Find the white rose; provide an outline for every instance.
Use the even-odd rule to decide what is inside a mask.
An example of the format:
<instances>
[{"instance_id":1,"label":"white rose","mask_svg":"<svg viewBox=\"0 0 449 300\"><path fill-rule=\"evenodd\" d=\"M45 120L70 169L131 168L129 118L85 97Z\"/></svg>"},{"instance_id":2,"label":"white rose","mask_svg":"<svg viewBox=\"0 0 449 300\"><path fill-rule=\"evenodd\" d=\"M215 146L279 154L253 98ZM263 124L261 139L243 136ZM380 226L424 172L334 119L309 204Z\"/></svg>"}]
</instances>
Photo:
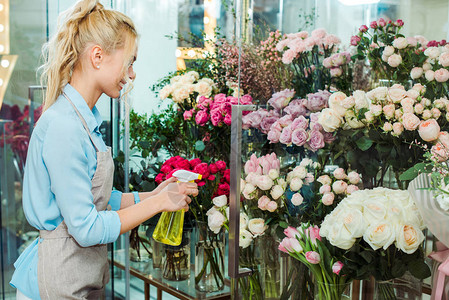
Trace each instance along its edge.
<instances>
[{"instance_id":1,"label":"white rose","mask_svg":"<svg viewBox=\"0 0 449 300\"><path fill-rule=\"evenodd\" d=\"M329 104L329 108L333 110L341 117L345 115L346 110L342 105L342 103L347 96L342 92L334 92L329 98L328 102Z\"/></svg>"},{"instance_id":2,"label":"white rose","mask_svg":"<svg viewBox=\"0 0 449 300\"><path fill-rule=\"evenodd\" d=\"M323 175L321 176L316 180L320 183L324 185L330 185L332 183L332 179L327 175Z\"/></svg>"},{"instance_id":3,"label":"white rose","mask_svg":"<svg viewBox=\"0 0 449 300\"><path fill-rule=\"evenodd\" d=\"M440 50L436 47L428 47L423 53L431 59L436 59L438 58L440 54Z\"/></svg>"},{"instance_id":4,"label":"white rose","mask_svg":"<svg viewBox=\"0 0 449 300\"><path fill-rule=\"evenodd\" d=\"M268 173L268 176L273 180L274 180L279 177L279 171L276 169L270 169Z\"/></svg>"},{"instance_id":5,"label":"white rose","mask_svg":"<svg viewBox=\"0 0 449 300\"><path fill-rule=\"evenodd\" d=\"M344 223L343 224L352 237L357 238L362 237L365 231L368 225L367 225L363 214L360 209L349 207L342 211L337 219Z\"/></svg>"},{"instance_id":6,"label":"white rose","mask_svg":"<svg viewBox=\"0 0 449 300\"><path fill-rule=\"evenodd\" d=\"M406 97L406 92L404 89L396 88L389 88L388 91L387 99L391 100L393 103L397 103L399 102Z\"/></svg>"},{"instance_id":7,"label":"white rose","mask_svg":"<svg viewBox=\"0 0 449 300\"><path fill-rule=\"evenodd\" d=\"M281 187L285 190L287 186L287 182L282 178L279 178L277 182L278 182L278 185L283 186Z\"/></svg>"},{"instance_id":8,"label":"white rose","mask_svg":"<svg viewBox=\"0 0 449 300\"><path fill-rule=\"evenodd\" d=\"M355 103L355 98L352 96L345 98L341 103L342 107L344 107L345 109L349 109L353 107L354 107Z\"/></svg>"},{"instance_id":9,"label":"white rose","mask_svg":"<svg viewBox=\"0 0 449 300\"><path fill-rule=\"evenodd\" d=\"M388 64L392 67L398 67L402 62L402 57L398 54L392 54L388 59Z\"/></svg>"},{"instance_id":10,"label":"white rose","mask_svg":"<svg viewBox=\"0 0 449 300\"><path fill-rule=\"evenodd\" d=\"M304 158L300 163L299 166L304 167L306 167L313 164L314 163L312 159L308 158Z\"/></svg>"},{"instance_id":11,"label":"white rose","mask_svg":"<svg viewBox=\"0 0 449 300\"><path fill-rule=\"evenodd\" d=\"M248 217L246 214L241 212L240 215L240 228L239 226L240 230L242 230L247 229L248 221L249 218Z\"/></svg>"},{"instance_id":12,"label":"white rose","mask_svg":"<svg viewBox=\"0 0 449 300\"><path fill-rule=\"evenodd\" d=\"M416 79L420 78L423 74L424 71L423 68L418 67L414 67L411 71L411 74L410 75L412 79Z\"/></svg>"},{"instance_id":13,"label":"white rose","mask_svg":"<svg viewBox=\"0 0 449 300\"><path fill-rule=\"evenodd\" d=\"M394 47L390 46L386 46L384 49L383 54L384 55L388 57L392 55L393 53L394 55ZM394 46L394 41L393 44Z\"/></svg>"},{"instance_id":14,"label":"white rose","mask_svg":"<svg viewBox=\"0 0 449 300\"><path fill-rule=\"evenodd\" d=\"M363 205L364 209L363 209L365 217L370 224L371 224L384 219L387 213L387 209L384 204L378 201L377 197L373 197L364 201Z\"/></svg>"},{"instance_id":15,"label":"white rose","mask_svg":"<svg viewBox=\"0 0 449 300\"><path fill-rule=\"evenodd\" d=\"M274 183L272 179L267 175L259 175L256 182L258 188L259 187L262 190L268 190L272 187Z\"/></svg>"},{"instance_id":16,"label":"white rose","mask_svg":"<svg viewBox=\"0 0 449 300\"><path fill-rule=\"evenodd\" d=\"M290 183L290 189L295 192L299 190L300 190L303 185L303 183L302 179L298 177L293 177Z\"/></svg>"},{"instance_id":17,"label":"white rose","mask_svg":"<svg viewBox=\"0 0 449 300\"><path fill-rule=\"evenodd\" d=\"M346 124L349 125L350 128L355 129L364 127L365 125L363 122L359 121L352 110L348 110L345 115Z\"/></svg>"},{"instance_id":18,"label":"white rose","mask_svg":"<svg viewBox=\"0 0 449 300\"><path fill-rule=\"evenodd\" d=\"M393 41L393 46L397 49L403 49L407 47L408 46L408 42L407 42L406 38L402 37L399 37ZM388 45L386 48L389 47Z\"/></svg>"},{"instance_id":19,"label":"white rose","mask_svg":"<svg viewBox=\"0 0 449 300\"><path fill-rule=\"evenodd\" d=\"M345 182L341 180L337 180L332 184L332 188L335 194L344 194L346 191L348 184Z\"/></svg>"},{"instance_id":20,"label":"white rose","mask_svg":"<svg viewBox=\"0 0 449 300\"><path fill-rule=\"evenodd\" d=\"M395 243L396 247L400 249L407 254L411 254L415 252L423 241L424 240L424 236L422 232L419 228L420 227L413 224L405 224L397 226L396 237L396 241Z\"/></svg>"},{"instance_id":21,"label":"white rose","mask_svg":"<svg viewBox=\"0 0 449 300\"><path fill-rule=\"evenodd\" d=\"M299 177L300 179L304 179L306 177L307 173L307 169L303 166L298 166L294 168L292 172L293 177Z\"/></svg>"},{"instance_id":22,"label":"white rose","mask_svg":"<svg viewBox=\"0 0 449 300\"><path fill-rule=\"evenodd\" d=\"M253 237L251 233L247 230L246 229L240 231L239 242L239 246L243 248L243 249L249 247L253 240Z\"/></svg>"},{"instance_id":23,"label":"white rose","mask_svg":"<svg viewBox=\"0 0 449 300\"><path fill-rule=\"evenodd\" d=\"M212 92L212 88L208 83L204 82L198 82L198 83L194 85L194 90L201 96L209 97L210 96Z\"/></svg>"},{"instance_id":24,"label":"white rose","mask_svg":"<svg viewBox=\"0 0 449 300\"><path fill-rule=\"evenodd\" d=\"M211 230L216 234L221 230L221 228L226 220L225 216L221 213L220 214L219 210L208 216L208 225Z\"/></svg>"},{"instance_id":25,"label":"white rose","mask_svg":"<svg viewBox=\"0 0 449 300\"><path fill-rule=\"evenodd\" d=\"M279 185L274 185L271 190L270 194L274 200L276 200L281 197L284 193L284 189Z\"/></svg>"},{"instance_id":26,"label":"white rose","mask_svg":"<svg viewBox=\"0 0 449 300\"><path fill-rule=\"evenodd\" d=\"M390 224L387 222L381 222L370 225L364 234L363 239L371 246L374 251L380 248L387 249L395 240L396 236L395 229L394 225Z\"/></svg>"},{"instance_id":27,"label":"white rose","mask_svg":"<svg viewBox=\"0 0 449 300\"><path fill-rule=\"evenodd\" d=\"M427 81L433 81L435 76L435 72L431 70L427 70L425 73L425 77Z\"/></svg>"},{"instance_id":28,"label":"white rose","mask_svg":"<svg viewBox=\"0 0 449 300\"><path fill-rule=\"evenodd\" d=\"M170 96L171 92L172 94L172 89L171 85L167 85L163 87L159 93L160 100L161 99L163 100Z\"/></svg>"},{"instance_id":29,"label":"white rose","mask_svg":"<svg viewBox=\"0 0 449 300\"><path fill-rule=\"evenodd\" d=\"M430 63L426 62L424 63L422 68L424 72L432 69L432 65Z\"/></svg>"},{"instance_id":30,"label":"white rose","mask_svg":"<svg viewBox=\"0 0 449 300\"><path fill-rule=\"evenodd\" d=\"M357 172L353 171L351 171L348 175L348 179L351 184L357 184L359 183L361 179L359 174Z\"/></svg>"},{"instance_id":31,"label":"white rose","mask_svg":"<svg viewBox=\"0 0 449 300\"><path fill-rule=\"evenodd\" d=\"M342 119L340 115L339 115L333 110L329 108L325 108L325 109L321 111L320 116L319 114L318 122L323 128L326 132L333 132L338 129L341 125L343 120Z\"/></svg>"},{"instance_id":32,"label":"white rose","mask_svg":"<svg viewBox=\"0 0 449 300\"><path fill-rule=\"evenodd\" d=\"M373 101L377 100L378 101L383 101L386 99L388 91L388 88L386 87L378 87L366 93L367 98Z\"/></svg>"},{"instance_id":33,"label":"white rose","mask_svg":"<svg viewBox=\"0 0 449 300\"><path fill-rule=\"evenodd\" d=\"M246 183L248 184L245 184L244 188L242 192L242 193L246 199L253 199L254 197L254 195L250 195L255 191L256 187L252 184L250 183Z\"/></svg>"},{"instance_id":34,"label":"white rose","mask_svg":"<svg viewBox=\"0 0 449 300\"><path fill-rule=\"evenodd\" d=\"M298 206L302 204L303 200L303 198L301 194L300 193L297 193L293 194L291 201L293 205Z\"/></svg>"},{"instance_id":35,"label":"white rose","mask_svg":"<svg viewBox=\"0 0 449 300\"><path fill-rule=\"evenodd\" d=\"M248 227L249 231L253 234L253 237L256 237L264 234L265 230L269 227L266 225L265 226L265 221L261 218L256 218L249 220Z\"/></svg>"},{"instance_id":36,"label":"white rose","mask_svg":"<svg viewBox=\"0 0 449 300\"><path fill-rule=\"evenodd\" d=\"M358 90L353 93L353 97L355 98L355 108L356 110L360 110L363 108L367 108L369 107L369 103L366 96L365 92L360 90Z\"/></svg>"},{"instance_id":37,"label":"white rose","mask_svg":"<svg viewBox=\"0 0 449 300\"><path fill-rule=\"evenodd\" d=\"M332 245L333 245L342 249L348 250L349 249L354 245L356 239L355 239L343 224L342 222L338 222L333 224L328 227L328 231L329 231L326 237ZM321 236L321 231L320 234Z\"/></svg>"},{"instance_id":38,"label":"white rose","mask_svg":"<svg viewBox=\"0 0 449 300\"><path fill-rule=\"evenodd\" d=\"M218 196L212 199L213 202L215 206L220 207L222 207L226 205L227 203L227 196L225 195L220 195L222 196Z\"/></svg>"}]
</instances>

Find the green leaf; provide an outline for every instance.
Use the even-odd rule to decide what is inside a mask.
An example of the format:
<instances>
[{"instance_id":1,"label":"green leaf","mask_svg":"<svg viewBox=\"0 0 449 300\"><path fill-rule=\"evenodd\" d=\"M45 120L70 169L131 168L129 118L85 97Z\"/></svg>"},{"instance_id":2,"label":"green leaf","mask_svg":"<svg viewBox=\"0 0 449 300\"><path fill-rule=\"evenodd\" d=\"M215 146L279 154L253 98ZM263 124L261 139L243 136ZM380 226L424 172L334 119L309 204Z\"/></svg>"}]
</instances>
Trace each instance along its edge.
<instances>
[{"instance_id":1,"label":"green leaf","mask_svg":"<svg viewBox=\"0 0 449 300\"><path fill-rule=\"evenodd\" d=\"M418 163L401 174L399 178L401 180L412 180L417 177L420 173L428 173L432 171L431 166L425 163Z\"/></svg>"},{"instance_id":2,"label":"green leaf","mask_svg":"<svg viewBox=\"0 0 449 300\"><path fill-rule=\"evenodd\" d=\"M198 140L195 144L195 150L198 151L203 151L205 149L205 145L203 141Z\"/></svg>"},{"instance_id":3,"label":"green leaf","mask_svg":"<svg viewBox=\"0 0 449 300\"><path fill-rule=\"evenodd\" d=\"M286 228L289 226L288 223L284 222L285 221L280 221L279 224L279 226L285 229Z\"/></svg>"},{"instance_id":4,"label":"green leaf","mask_svg":"<svg viewBox=\"0 0 449 300\"><path fill-rule=\"evenodd\" d=\"M360 255L368 264L372 262L374 258L373 253L370 251L362 251L360 254Z\"/></svg>"},{"instance_id":5,"label":"green leaf","mask_svg":"<svg viewBox=\"0 0 449 300\"><path fill-rule=\"evenodd\" d=\"M373 142L372 140L364 136L355 141L359 149L363 150L361 151L365 151L367 150L372 146Z\"/></svg>"},{"instance_id":6,"label":"green leaf","mask_svg":"<svg viewBox=\"0 0 449 300\"><path fill-rule=\"evenodd\" d=\"M396 278L401 277L402 277L406 270L406 267L404 263L400 260L395 260L391 269L391 275Z\"/></svg>"},{"instance_id":7,"label":"green leaf","mask_svg":"<svg viewBox=\"0 0 449 300\"><path fill-rule=\"evenodd\" d=\"M411 274L415 277L419 279L423 279L428 278L431 274L431 272L429 266L422 260L414 260L416 261L411 261L408 265L409 270Z\"/></svg>"}]
</instances>

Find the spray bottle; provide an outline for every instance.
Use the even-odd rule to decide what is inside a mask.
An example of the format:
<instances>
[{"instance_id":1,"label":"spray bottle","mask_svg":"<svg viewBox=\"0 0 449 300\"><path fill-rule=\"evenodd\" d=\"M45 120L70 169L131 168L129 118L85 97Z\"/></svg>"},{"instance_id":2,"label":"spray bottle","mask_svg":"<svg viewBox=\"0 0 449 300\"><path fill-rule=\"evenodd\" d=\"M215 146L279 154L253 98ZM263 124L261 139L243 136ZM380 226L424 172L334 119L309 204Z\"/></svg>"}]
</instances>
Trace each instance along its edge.
<instances>
[{"instance_id":1,"label":"spray bottle","mask_svg":"<svg viewBox=\"0 0 449 300\"><path fill-rule=\"evenodd\" d=\"M185 211L183 209L175 212L163 212L157 224L153 233L153 237L155 240L165 244L173 246L177 246L181 244ZM190 171L184 170L178 170L173 173L174 177L178 178L178 182L194 182L194 180L201 179L202 175Z\"/></svg>"}]
</instances>

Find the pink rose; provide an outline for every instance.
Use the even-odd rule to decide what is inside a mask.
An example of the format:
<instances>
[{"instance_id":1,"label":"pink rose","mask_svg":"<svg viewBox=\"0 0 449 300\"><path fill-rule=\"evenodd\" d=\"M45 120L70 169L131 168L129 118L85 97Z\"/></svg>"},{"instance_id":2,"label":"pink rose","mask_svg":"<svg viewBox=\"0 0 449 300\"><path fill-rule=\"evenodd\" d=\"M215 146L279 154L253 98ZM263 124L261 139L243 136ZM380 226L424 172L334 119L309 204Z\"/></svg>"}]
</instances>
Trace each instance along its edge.
<instances>
[{"instance_id":1,"label":"pink rose","mask_svg":"<svg viewBox=\"0 0 449 300\"><path fill-rule=\"evenodd\" d=\"M395 110L395 106L394 104L391 104L384 106L382 109L386 118L389 119L390 119L394 117Z\"/></svg>"},{"instance_id":2,"label":"pink rose","mask_svg":"<svg viewBox=\"0 0 449 300\"><path fill-rule=\"evenodd\" d=\"M331 186L329 185L324 185L320 187L319 192L321 194L323 194L331 192Z\"/></svg>"},{"instance_id":3,"label":"pink rose","mask_svg":"<svg viewBox=\"0 0 449 300\"><path fill-rule=\"evenodd\" d=\"M301 194L299 193L294 193L292 197L291 202L293 205L298 206L302 204L304 199L303 198Z\"/></svg>"},{"instance_id":4,"label":"pink rose","mask_svg":"<svg viewBox=\"0 0 449 300\"><path fill-rule=\"evenodd\" d=\"M210 111L210 116L211 122L213 126L219 126L223 118L223 116L220 110L219 109L215 109L215 110ZM252 126L252 127L256 127L257 128L256 126Z\"/></svg>"},{"instance_id":5,"label":"pink rose","mask_svg":"<svg viewBox=\"0 0 449 300\"><path fill-rule=\"evenodd\" d=\"M286 127L290 125L293 121L293 119L291 115L286 115L282 117L278 120L278 124L279 123L281 127Z\"/></svg>"},{"instance_id":6,"label":"pink rose","mask_svg":"<svg viewBox=\"0 0 449 300\"><path fill-rule=\"evenodd\" d=\"M441 111L437 108L435 107L431 109L432 115L434 119L438 119L441 115Z\"/></svg>"},{"instance_id":7,"label":"pink rose","mask_svg":"<svg viewBox=\"0 0 449 300\"><path fill-rule=\"evenodd\" d=\"M402 123L396 122L393 125L393 133L395 136L399 136L403 132L404 128Z\"/></svg>"},{"instance_id":8,"label":"pink rose","mask_svg":"<svg viewBox=\"0 0 449 300\"><path fill-rule=\"evenodd\" d=\"M339 77L343 74L343 70L342 69L338 67L335 67L330 69L330 76L334 78L337 77Z\"/></svg>"},{"instance_id":9,"label":"pink rose","mask_svg":"<svg viewBox=\"0 0 449 300\"><path fill-rule=\"evenodd\" d=\"M439 59L439 64L444 67L448 67L449 65L449 52L442 52L444 53L440 54Z\"/></svg>"},{"instance_id":10,"label":"pink rose","mask_svg":"<svg viewBox=\"0 0 449 300\"><path fill-rule=\"evenodd\" d=\"M349 185L346 191L347 194L349 195L353 193L358 190L360 189L355 185L351 185L353 184Z\"/></svg>"},{"instance_id":11,"label":"pink rose","mask_svg":"<svg viewBox=\"0 0 449 300\"><path fill-rule=\"evenodd\" d=\"M260 128L263 133L267 134L269 131L272 124L276 122L279 118L275 116L268 116L264 118L263 119L260 123Z\"/></svg>"},{"instance_id":12,"label":"pink rose","mask_svg":"<svg viewBox=\"0 0 449 300\"><path fill-rule=\"evenodd\" d=\"M393 127L391 123L390 122L386 122L386 124L385 122L382 128L385 132L389 132L393 130Z\"/></svg>"},{"instance_id":13,"label":"pink rose","mask_svg":"<svg viewBox=\"0 0 449 300\"><path fill-rule=\"evenodd\" d=\"M307 131L303 129L296 129L292 132L291 141L292 143L298 146L302 146L306 143L309 138L309 135Z\"/></svg>"},{"instance_id":14,"label":"pink rose","mask_svg":"<svg viewBox=\"0 0 449 300\"><path fill-rule=\"evenodd\" d=\"M398 67L402 62L402 57L398 54L394 54L389 57L388 58L388 64L392 67Z\"/></svg>"},{"instance_id":15,"label":"pink rose","mask_svg":"<svg viewBox=\"0 0 449 300\"><path fill-rule=\"evenodd\" d=\"M361 27L360 25L359 32L362 32L363 33L368 31L368 27L366 25L362 25Z\"/></svg>"},{"instance_id":16,"label":"pink rose","mask_svg":"<svg viewBox=\"0 0 449 300\"><path fill-rule=\"evenodd\" d=\"M406 130L407 130L411 131L416 129L419 125L421 121L417 116L412 113L404 113L403 117L402 115L402 120L401 122Z\"/></svg>"},{"instance_id":17,"label":"pink rose","mask_svg":"<svg viewBox=\"0 0 449 300\"><path fill-rule=\"evenodd\" d=\"M325 206L329 206L333 204L335 197L334 193L330 192L331 193L325 193L322 198L321 200L322 202Z\"/></svg>"},{"instance_id":18,"label":"pink rose","mask_svg":"<svg viewBox=\"0 0 449 300\"><path fill-rule=\"evenodd\" d=\"M292 129L294 130L298 129L302 129L304 130L308 129L309 125L309 122L304 116L300 116L293 120L293 121L291 124Z\"/></svg>"},{"instance_id":19,"label":"pink rose","mask_svg":"<svg viewBox=\"0 0 449 300\"><path fill-rule=\"evenodd\" d=\"M318 253L315 251L309 251L305 253L305 256L308 262L312 264L319 264L321 259L319 253Z\"/></svg>"},{"instance_id":20,"label":"pink rose","mask_svg":"<svg viewBox=\"0 0 449 300\"><path fill-rule=\"evenodd\" d=\"M296 91L292 90L286 89L284 90L276 93L271 96L273 97L268 100L268 103L276 109L279 110L287 106L290 101L293 97ZM289 49L287 52L290 51Z\"/></svg>"},{"instance_id":21,"label":"pink rose","mask_svg":"<svg viewBox=\"0 0 449 300\"><path fill-rule=\"evenodd\" d=\"M333 174L336 179L341 180L346 179L346 174L344 169L342 168L338 168L334 170Z\"/></svg>"},{"instance_id":22,"label":"pink rose","mask_svg":"<svg viewBox=\"0 0 449 300\"><path fill-rule=\"evenodd\" d=\"M434 75L437 82L446 82L449 78L449 71L447 69L441 68L439 70L435 71Z\"/></svg>"},{"instance_id":23,"label":"pink rose","mask_svg":"<svg viewBox=\"0 0 449 300\"><path fill-rule=\"evenodd\" d=\"M319 149L323 148L325 144L324 141L324 137L322 133L318 131L314 130L313 130L309 132L310 138L307 144L312 151L316 151Z\"/></svg>"},{"instance_id":24,"label":"pink rose","mask_svg":"<svg viewBox=\"0 0 449 300\"><path fill-rule=\"evenodd\" d=\"M374 29L375 29L379 26L378 25L376 21L372 21L370 24L370 27Z\"/></svg>"},{"instance_id":25,"label":"pink rose","mask_svg":"<svg viewBox=\"0 0 449 300\"><path fill-rule=\"evenodd\" d=\"M292 116L293 119L299 117L297 116L306 115L308 112L306 106L306 100L304 99L295 99L290 102L288 106L284 108L284 112Z\"/></svg>"},{"instance_id":26,"label":"pink rose","mask_svg":"<svg viewBox=\"0 0 449 300\"><path fill-rule=\"evenodd\" d=\"M414 108L415 113L418 114L422 114L424 110L424 106L420 103L417 103Z\"/></svg>"},{"instance_id":27,"label":"pink rose","mask_svg":"<svg viewBox=\"0 0 449 300\"><path fill-rule=\"evenodd\" d=\"M361 40L362 39L358 36L351 36L350 43L353 46L357 46L358 44Z\"/></svg>"},{"instance_id":28,"label":"pink rose","mask_svg":"<svg viewBox=\"0 0 449 300\"><path fill-rule=\"evenodd\" d=\"M276 210L278 207L277 203L275 201L271 201L267 204L266 208L269 212L273 212L276 211Z\"/></svg>"},{"instance_id":29,"label":"pink rose","mask_svg":"<svg viewBox=\"0 0 449 300\"><path fill-rule=\"evenodd\" d=\"M230 126L232 122L232 118L231 114L226 114L223 120L223 121L226 125Z\"/></svg>"},{"instance_id":30,"label":"pink rose","mask_svg":"<svg viewBox=\"0 0 449 300\"><path fill-rule=\"evenodd\" d=\"M332 184L332 188L335 194L343 194L345 193L348 186L349 185L345 182L341 180L337 180Z\"/></svg>"},{"instance_id":31,"label":"pink rose","mask_svg":"<svg viewBox=\"0 0 449 300\"><path fill-rule=\"evenodd\" d=\"M430 120L423 121L419 126L418 132L421 138L425 141L430 142L436 140L439 136L440 131L440 127L435 119L428 119Z\"/></svg>"},{"instance_id":32,"label":"pink rose","mask_svg":"<svg viewBox=\"0 0 449 300\"><path fill-rule=\"evenodd\" d=\"M402 109L405 115L407 113L414 114L414 109L413 105L409 104L406 104L402 106Z\"/></svg>"},{"instance_id":33,"label":"pink rose","mask_svg":"<svg viewBox=\"0 0 449 300\"><path fill-rule=\"evenodd\" d=\"M383 18L380 18L378 21L378 25L379 27L383 27L386 26L387 23L386 22Z\"/></svg>"},{"instance_id":34,"label":"pink rose","mask_svg":"<svg viewBox=\"0 0 449 300\"><path fill-rule=\"evenodd\" d=\"M423 74L424 71L423 70L421 67L414 67L411 71L410 76L412 79L416 79L420 78Z\"/></svg>"},{"instance_id":35,"label":"pink rose","mask_svg":"<svg viewBox=\"0 0 449 300\"><path fill-rule=\"evenodd\" d=\"M330 185L332 183L332 179L327 175L322 175L316 180L320 183L324 185Z\"/></svg>"},{"instance_id":36,"label":"pink rose","mask_svg":"<svg viewBox=\"0 0 449 300\"><path fill-rule=\"evenodd\" d=\"M422 119L427 120L433 117L433 115L431 111L432 110L426 109L425 109L422 114Z\"/></svg>"},{"instance_id":37,"label":"pink rose","mask_svg":"<svg viewBox=\"0 0 449 300\"><path fill-rule=\"evenodd\" d=\"M357 172L353 171L348 174L348 179L351 184L357 184L359 183L361 179L359 174Z\"/></svg>"},{"instance_id":38,"label":"pink rose","mask_svg":"<svg viewBox=\"0 0 449 300\"><path fill-rule=\"evenodd\" d=\"M283 129L279 138L279 142L283 144L290 145L292 142L292 128L289 126L288 126L284 128Z\"/></svg>"},{"instance_id":39,"label":"pink rose","mask_svg":"<svg viewBox=\"0 0 449 300\"><path fill-rule=\"evenodd\" d=\"M263 195L258 201L258 205L259 209L263 210L267 210L267 206L268 204L271 200L265 195Z\"/></svg>"},{"instance_id":40,"label":"pink rose","mask_svg":"<svg viewBox=\"0 0 449 300\"><path fill-rule=\"evenodd\" d=\"M440 162L446 161L448 158L448 148L444 147L441 143L437 143L437 144L432 146L431 151L432 154L434 159L438 160Z\"/></svg>"},{"instance_id":41,"label":"pink rose","mask_svg":"<svg viewBox=\"0 0 449 300\"><path fill-rule=\"evenodd\" d=\"M435 72L431 70L427 70L425 73L425 77L427 81L433 81L435 77Z\"/></svg>"},{"instance_id":42,"label":"pink rose","mask_svg":"<svg viewBox=\"0 0 449 300\"><path fill-rule=\"evenodd\" d=\"M440 143L446 148L449 149L449 133L445 131L441 131L439 134L438 141Z\"/></svg>"},{"instance_id":43,"label":"pink rose","mask_svg":"<svg viewBox=\"0 0 449 300\"><path fill-rule=\"evenodd\" d=\"M413 89L411 89L406 92L406 96L415 100L418 98L419 94L419 92Z\"/></svg>"},{"instance_id":44,"label":"pink rose","mask_svg":"<svg viewBox=\"0 0 449 300\"><path fill-rule=\"evenodd\" d=\"M270 130L268 133L267 138L270 142L271 143L278 143L281 135L281 131L274 129L275 130Z\"/></svg>"},{"instance_id":45,"label":"pink rose","mask_svg":"<svg viewBox=\"0 0 449 300\"><path fill-rule=\"evenodd\" d=\"M184 120L190 120L192 118L194 109L190 109L192 110L185 111L183 114Z\"/></svg>"},{"instance_id":46,"label":"pink rose","mask_svg":"<svg viewBox=\"0 0 449 300\"><path fill-rule=\"evenodd\" d=\"M338 261L334 263L332 267L332 272L336 274L337 275L339 275L344 265L343 264L341 261Z\"/></svg>"},{"instance_id":47,"label":"pink rose","mask_svg":"<svg viewBox=\"0 0 449 300\"><path fill-rule=\"evenodd\" d=\"M201 111L198 111L195 117L195 121L198 125L203 126L209 121L209 117L208 113L204 110L199 110Z\"/></svg>"}]
</instances>

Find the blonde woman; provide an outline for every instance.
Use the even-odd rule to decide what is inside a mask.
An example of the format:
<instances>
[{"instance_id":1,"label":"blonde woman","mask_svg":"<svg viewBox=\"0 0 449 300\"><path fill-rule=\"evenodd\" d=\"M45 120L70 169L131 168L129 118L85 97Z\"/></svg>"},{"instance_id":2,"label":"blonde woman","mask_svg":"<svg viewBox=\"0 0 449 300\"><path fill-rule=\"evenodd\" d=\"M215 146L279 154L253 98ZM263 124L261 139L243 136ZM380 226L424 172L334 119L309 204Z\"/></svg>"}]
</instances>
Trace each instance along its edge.
<instances>
[{"instance_id":1,"label":"blonde woman","mask_svg":"<svg viewBox=\"0 0 449 300\"><path fill-rule=\"evenodd\" d=\"M25 214L30 224L39 230L40 236L21 255L15 263L16 269L10 284L17 288L17 299L98 299L108 281L107 243L115 242L119 235L128 231L159 212L187 209L191 199L187 196L198 194L197 186L193 183L177 184L174 178L162 183L155 191L144 193L123 193L112 191L113 165L110 149L106 147L99 131L101 118L95 104L103 93L112 98L119 98L122 89L136 77L133 67L137 50L137 34L132 21L122 13L106 9L96 0L84 0L77 3L61 17L57 32L46 47L46 62L43 66L43 74L47 88L43 114L35 127L31 138L25 170L23 193L23 205Z\"/></svg>"}]
</instances>

